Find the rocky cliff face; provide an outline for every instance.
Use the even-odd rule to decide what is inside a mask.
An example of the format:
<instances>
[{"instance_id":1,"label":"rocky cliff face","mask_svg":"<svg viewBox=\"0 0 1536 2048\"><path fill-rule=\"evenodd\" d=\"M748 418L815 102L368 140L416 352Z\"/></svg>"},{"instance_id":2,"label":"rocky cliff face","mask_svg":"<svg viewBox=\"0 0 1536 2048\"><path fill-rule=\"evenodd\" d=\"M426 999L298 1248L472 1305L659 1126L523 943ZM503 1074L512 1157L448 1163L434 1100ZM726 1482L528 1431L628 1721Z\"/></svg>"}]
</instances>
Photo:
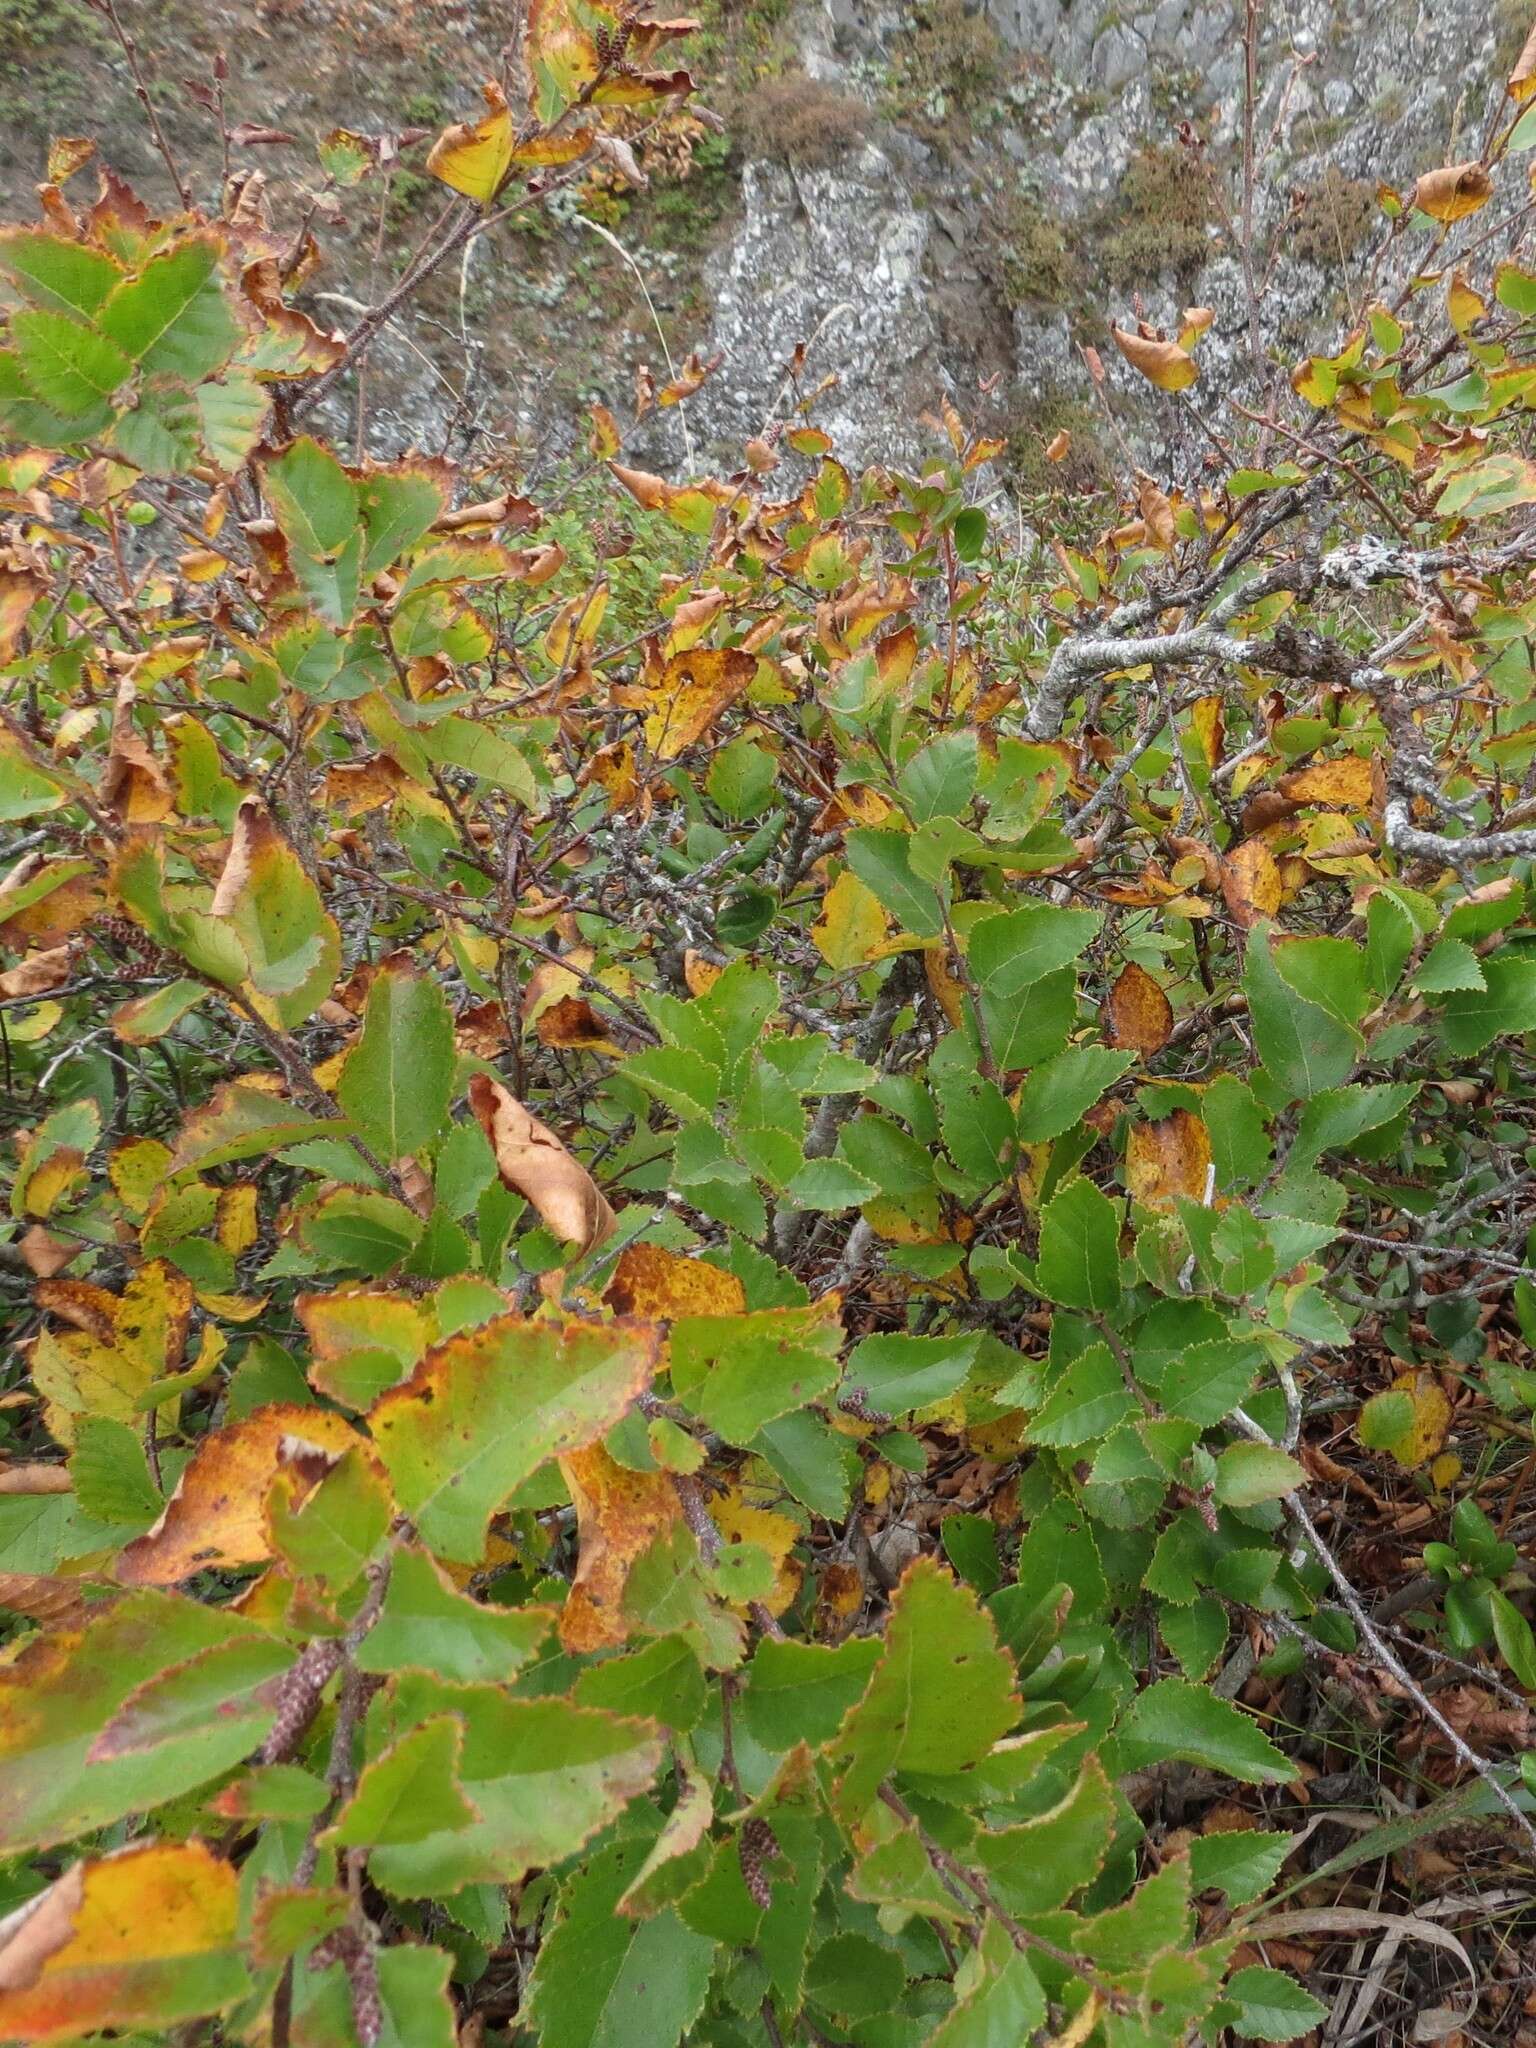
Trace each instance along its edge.
<instances>
[{"instance_id":1,"label":"rocky cliff face","mask_svg":"<svg viewBox=\"0 0 1536 2048\"><path fill-rule=\"evenodd\" d=\"M1114 422L1093 401L1080 349L1136 310L1168 323L1184 305L1210 305L1216 318L1200 349L1205 388L1259 392L1258 353L1286 362L1333 337L1372 296L1374 256L1386 232L1375 189L1476 151L1531 13L1531 0L1257 0L1257 343L1230 217L1241 187L1246 0L899 0L705 0L711 30L701 74L730 117L732 143L699 155L691 177L631 198L597 194L597 230L574 207L501 235L380 344L371 373L364 439L382 454L413 444L487 458L510 445L535 472L577 432L585 402L600 396L623 414L636 366L694 346L724 352L723 370L688 407L689 443L674 412L657 416L634 452L657 467L738 454L741 442L829 378L816 410L849 460L908 459L929 444L916 416L947 394L968 419L1004 436L1025 479L1058 427L1072 429L1074 466L1091 484L1120 434L1151 467L1168 466L1191 433L1107 352ZM132 9L172 138L203 185L218 175L217 133L178 80L206 77L214 49L228 51L230 118L293 131L294 145L258 150L275 210L303 206L314 175L309 138L335 125L432 128L466 113L507 36L504 0L161 0ZM25 207L51 132L96 133L120 167L163 201L164 174L144 134L125 67L76 0L0 0L0 59L20 86L0 95L0 200ZM331 265L314 284L316 313L339 322L372 298L436 209L437 190L407 167L380 202L363 187L324 230ZM807 357L797 385L785 375L800 343Z\"/></svg>"},{"instance_id":2,"label":"rocky cliff face","mask_svg":"<svg viewBox=\"0 0 1536 2048\"><path fill-rule=\"evenodd\" d=\"M1208 387L1257 391L1247 293L1229 213L1238 208L1246 65L1244 0L1171 0L1135 13L1092 0L988 0L1003 57L995 90L959 123L941 103L936 118L883 121L847 160L815 171L749 163L742 180L740 220L706 272L714 307L712 336L728 367L698 411L721 437L782 402L783 363L797 340L811 343L803 384L838 378L826 414L859 456L907 456L921 443L914 408L946 391L969 416L984 409L1015 435L1019 455L1063 423L1096 434L1080 347L1140 304L1149 318L1173 323L1182 305L1210 305L1216 317L1200 351ZM1372 296L1373 262L1388 229L1375 190L1478 149L1528 10L1452 0L1378 0L1358 9L1330 0L1266 0L1258 7L1255 218L1261 346L1287 359L1324 344ZM864 98L898 59L910 18L857 0L822 0L802 24L802 63L810 76ZM1129 432L1150 459L1169 458L1178 435L1159 425L1111 358L1111 382L1125 390Z\"/></svg>"}]
</instances>

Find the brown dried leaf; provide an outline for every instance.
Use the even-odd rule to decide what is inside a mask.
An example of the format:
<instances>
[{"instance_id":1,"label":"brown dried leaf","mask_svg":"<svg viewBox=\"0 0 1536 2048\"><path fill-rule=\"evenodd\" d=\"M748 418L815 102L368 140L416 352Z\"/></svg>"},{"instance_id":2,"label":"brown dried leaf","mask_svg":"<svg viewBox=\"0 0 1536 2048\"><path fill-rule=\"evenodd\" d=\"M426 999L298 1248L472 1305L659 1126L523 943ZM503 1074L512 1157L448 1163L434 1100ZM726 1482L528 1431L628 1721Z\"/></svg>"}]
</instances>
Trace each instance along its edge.
<instances>
[{"instance_id":1,"label":"brown dried leaf","mask_svg":"<svg viewBox=\"0 0 1536 2048\"><path fill-rule=\"evenodd\" d=\"M0 998L20 998L44 994L60 986L69 979L71 968L71 949L66 945L30 954L14 967L0 973Z\"/></svg>"},{"instance_id":2,"label":"brown dried leaf","mask_svg":"<svg viewBox=\"0 0 1536 2048\"><path fill-rule=\"evenodd\" d=\"M479 1073L469 1083L469 1101L491 1145L503 1183L528 1199L552 1234L586 1254L612 1234L616 1217L591 1177L551 1130L527 1111L500 1081Z\"/></svg>"}]
</instances>

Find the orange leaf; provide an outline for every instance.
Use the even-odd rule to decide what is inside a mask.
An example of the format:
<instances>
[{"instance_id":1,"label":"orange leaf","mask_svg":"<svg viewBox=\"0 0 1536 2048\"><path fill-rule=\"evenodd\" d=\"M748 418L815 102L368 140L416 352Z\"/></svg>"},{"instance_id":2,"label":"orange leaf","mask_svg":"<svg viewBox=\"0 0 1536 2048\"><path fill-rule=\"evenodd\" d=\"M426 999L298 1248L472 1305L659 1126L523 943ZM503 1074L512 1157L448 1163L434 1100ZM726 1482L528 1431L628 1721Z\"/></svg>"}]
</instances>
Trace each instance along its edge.
<instances>
[{"instance_id":1,"label":"orange leaf","mask_svg":"<svg viewBox=\"0 0 1536 2048\"><path fill-rule=\"evenodd\" d=\"M1235 923L1244 929L1250 929L1262 919L1273 915L1280 907L1282 892L1280 872L1269 846L1262 839L1252 838L1241 842L1231 855L1224 857L1222 863L1222 888L1228 909Z\"/></svg>"},{"instance_id":2,"label":"orange leaf","mask_svg":"<svg viewBox=\"0 0 1536 2048\"><path fill-rule=\"evenodd\" d=\"M630 1634L621 1608L630 1570L655 1539L674 1527L682 1512L671 1478L664 1472L635 1472L620 1466L600 1443L560 1458L560 1467L576 1507L579 1542L579 1565L560 1619L560 1637L567 1651L588 1652L624 1642Z\"/></svg>"},{"instance_id":3,"label":"orange leaf","mask_svg":"<svg viewBox=\"0 0 1536 2048\"><path fill-rule=\"evenodd\" d=\"M1152 1207L1169 1207L1179 1195L1197 1201L1204 1201L1212 1155L1210 1138L1202 1120L1187 1110L1180 1109L1155 1122L1134 1125L1129 1133L1126 1164L1127 1184L1134 1198Z\"/></svg>"},{"instance_id":4,"label":"orange leaf","mask_svg":"<svg viewBox=\"0 0 1536 2048\"><path fill-rule=\"evenodd\" d=\"M198 1841L140 1845L76 1866L0 1924L0 2036L39 2044L112 2028L151 2028L158 2035L180 2020L213 2014L244 1995L250 1984L237 1949L238 1888L235 1870Z\"/></svg>"},{"instance_id":5,"label":"orange leaf","mask_svg":"<svg viewBox=\"0 0 1536 2048\"><path fill-rule=\"evenodd\" d=\"M314 1485L345 1451L364 1442L340 1415L294 1403L275 1403L202 1438L160 1520L147 1533L127 1545L117 1561L116 1577L128 1585L173 1585L204 1569L263 1562L272 1555L266 1512L267 1497L280 1470L298 1470Z\"/></svg>"},{"instance_id":6,"label":"orange leaf","mask_svg":"<svg viewBox=\"0 0 1536 2048\"><path fill-rule=\"evenodd\" d=\"M1168 1043L1173 1027L1173 1011L1167 996L1154 977L1134 961L1126 963L1106 997L1101 1013L1104 1043L1112 1048L1134 1050L1150 1056Z\"/></svg>"},{"instance_id":7,"label":"orange leaf","mask_svg":"<svg viewBox=\"0 0 1536 2048\"><path fill-rule=\"evenodd\" d=\"M620 1257L603 1299L616 1313L655 1320L670 1320L681 1316L742 1314L746 1308L745 1290L740 1279L722 1269L653 1244L639 1243L628 1246Z\"/></svg>"},{"instance_id":8,"label":"orange leaf","mask_svg":"<svg viewBox=\"0 0 1536 2048\"><path fill-rule=\"evenodd\" d=\"M552 1235L576 1246L582 1256L606 1239L615 1227L615 1216L592 1178L551 1130L527 1111L501 1082L482 1073L470 1078L469 1102L491 1145L503 1183L529 1200Z\"/></svg>"}]
</instances>

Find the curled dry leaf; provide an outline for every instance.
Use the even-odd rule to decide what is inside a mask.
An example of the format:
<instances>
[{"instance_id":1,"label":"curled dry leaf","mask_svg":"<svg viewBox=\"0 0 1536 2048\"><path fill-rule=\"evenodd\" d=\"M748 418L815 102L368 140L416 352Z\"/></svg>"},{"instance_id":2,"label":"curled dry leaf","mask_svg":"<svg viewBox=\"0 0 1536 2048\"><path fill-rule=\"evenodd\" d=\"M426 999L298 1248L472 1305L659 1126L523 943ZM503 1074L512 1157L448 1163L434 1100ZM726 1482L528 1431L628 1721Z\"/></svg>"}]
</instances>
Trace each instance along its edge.
<instances>
[{"instance_id":1,"label":"curled dry leaf","mask_svg":"<svg viewBox=\"0 0 1536 2048\"><path fill-rule=\"evenodd\" d=\"M42 995L63 985L69 978L71 971L71 949L65 945L30 954L15 966L0 973L0 998L14 999Z\"/></svg>"},{"instance_id":2,"label":"curled dry leaf","mask_svg":"<svg viewBox=\"0 0 1536 2048\"><path fill-rule=\"evenodd\" d=\"M547 1126L531 1115L500 1081L479 1073L469 1082L469 1102L489 1141L504 1185L524 1196L553 1235L585 1254L604 1241L615 1227L615 1215L587 1171Z\"/></svg>"},{"instance_id":3,"label":"curled dry leaf","mask_svg":"<svg viewBox=\"0 0 1536 2048\"><path fill-rule=\"evenodd\" d=\"M576 1508L579 1543L579 1565L560 1619L560 1638L568 1652L588 1652L622 1643L630 1633L623 1612L623 1599L630 1572L639 1557L681 1518L681 1506L670 1476L663 1472L637 1472L620 1466L600 1443L560 1458L560 1466Z\"/></svg>"},{"instance_id":4,"label":"curled dry leaf","mask_svg":"<svg viewBox=\"0 0 1536 2048\"><path fill-rule=\"evenodd\" d=\"M1411 205L1443 224L1452 223L1475 212L1486 204L1492 193L1492 179L1482 163L1468 162L1458 165L1441 167L1423 174L1414 185L1410 198Z\"/></svg>"},{"instance_id":5,"label":"curled dry leaf","mask_svg":"<svg viewBox=\"0 0 1536 2048\"><path fill-rule=\"evenodd\" d=\"M1173 1011L1167 995L1154 977L1133 960L1122 969L1105 1000L1102 1011L1103 1040L1107 1046L1151 1055L1167 1044L1173 1028Z\"/></svg>"},{"instance_id":6,"label":"curled dry leaf","mask_svg":"<svg viewBox=\"0 0 1536 2048\"><path fill-rule=\"evenodd\" d=\"M1222 888L1229 912L1235 923L1244 929L1250 929L1263 919L1273 916L1280 906L1282 894L1280 870L1267 843L1258 837L1243 840L1222 862Z\"/></svg>"},{"instance_id":7,"label":"curled dry leaf","mask_svg":"<svg viewBox=\"0 0 1536 2048\"><path fill-rule=\"evenodd\" d=\"M63 1494L73 1491L73 1485L69 1471L62 1465L29 1462L0 1468L0 1496Z\"/></svg>"},{"instance_id":8,"label":"curled dry leaf","mask_svg":"<svg viewBox=\"0 0 1536 2048\"><path fill-rule=\"evenodd\" d=\"M1113 326L1110 334L1130 365L1157 388L1167 392L1179 392L1195 384L1198 374L1196 365L1189 352L1174 342Z\"/></svg>"},{"instance_id":9,"label":"curled dry leaf","mask_svg":"<svg viewBox=\"0 0 1536 2048\"><path fill-rule=\"evenodd\" d=\"M316 1407L277 1402L203 1438L156 1525L125 1547L117 1562L116 1577L125 1585L174 1585L204 1569L263 1562L272 1554L266 1509L268 1495L280 1469L304 1474L312 1487L345 1451L364 1442L341 1416Z\"/></svg>"},{"instance_id":10,"label":"curled dry leaf","mask_svg":"<svg viewBox=\"0 0 1536 2048\"><path fill-rule=\"evenodd\" d=\"M47 1889L30 1899L0 1922L0 1994L28 1990L36 1985L46 1962L64 1948L74 1933L75 1919L84 1901L84 1864L76 1864Z\"/></svg>"}]
</instances>

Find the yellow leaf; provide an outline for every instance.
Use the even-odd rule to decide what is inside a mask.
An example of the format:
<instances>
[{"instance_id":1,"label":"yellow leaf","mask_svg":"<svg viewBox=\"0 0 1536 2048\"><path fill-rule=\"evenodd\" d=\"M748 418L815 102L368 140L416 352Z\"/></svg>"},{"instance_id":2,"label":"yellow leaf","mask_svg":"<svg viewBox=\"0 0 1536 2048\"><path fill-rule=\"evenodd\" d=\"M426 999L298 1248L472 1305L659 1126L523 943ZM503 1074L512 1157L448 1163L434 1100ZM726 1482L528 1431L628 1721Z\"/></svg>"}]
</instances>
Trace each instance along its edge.
<instances>
[{"instance_id":1,"label":"yellow leaf","mask_svg":"<svg viewBox=\"0 0 1536 2048\"><path fill-rule=\"evenodd\" d=\"M650 1243L638 1243L625 1247L603 1298L618 1314L656 1320L671 1320L682 1316L743 1314L747 1308L743 1282L723 1269Z\"/></svg>"},{"instance_id":2,"label":"yellow leaf","mask_svg":"<svg viewBox=\"0 0 1536 2048\"><path fill-rule=\"evenodd\" d=\"M1271 916L1279 909L1283 893L1280 872L1270 848L1263 839L1255 837L1243 841L1221 864L1222 891L1234 923L1249 930L1262 919Z\"/></svg>"},{"instance_id":3,"label":"yellow leaf","mask_svg":"<svg viewBox=\"0 0 1536 2048\"><path fill-rule=\"evenodd\" d=\"M1111 334L1122 354L1134 369L1160 390L1174 392L1185 390L1196 382L1198 372L1193 358L1177 343L1112 326Z\"/></svg>"},{"instance_id":4,"label":"yellow leaf","mask_svg":"<svg viewBox=\"0 0 1536 2048\"><path fill-rule=\"evenodd\" d=\"M1414 1420L1409 1430L1390 1447L1393 1458L1406 1469L1413 1469L1437 1457L1443 1447L1451 1418L1451 1404L1434 1372L1415 1367L1398 1374L1391 1383L1391 1391L1407 1394L1412 1402Z\"/></svg>"},{"instance_id":5,"label":"yellow leaf","mask_svg":"<svg viewBox=\"0 0 1536 2048\"><path fill-rule=\"evenodd\" d=\"M1374 791L1374 773L1372 761L1352 755L1315 763L1285 775L1279 782L1280 793L1292 801L1364 808L1371 803Z\"/></svg>"},{"instance_id":6,"label":"yellow leaf","mask_svg":"<svg viewBox=\"0 0 1536 2048\"><path fill-rule=\"evenodd\" d=\"M821 916L811 927L811 938L822 958L834 969L847 969L869 961L889 932L890 918L872 891L851 869L845 869L825 895Z\"/></svg>"},{"instance_id":7,"label":"yellow leaf","mask_svg":"<svg viewBox=\"0 0 1536 2048\"><path fill-rule=\"evenodd\" d=\"M735 1542L752 1543L769 1554L775 1567L775 1583L761 1603L774 1617L784 1613L795 1597L803 1574L800 1566L789 1554L802 1532L791 1518L752 1504L743 1488L733 1487L710 1504L710 1513L727 1546Z\"/></svg>"},{"instance_id":8,"label":"yellow leaf","mask_svg":"<svg viewBox=\"0 0 1536 2048\"><path fill-rule=\"evenodd\" d=\"M238 1885L235 1870L200 1842L142 1844L73 1867L0 1929L0 2035L9 2040L43 2044L105 2029L148 2030L165 2039L174 2022L202 2017L232 2004L250 1989L238 1942Z\"/></svg>"},{"instance_id":9,"label":"yellow leaf","mask_svg":"<svg viewBox=\"0 0 1536 2048\"><path fill-rule=\"evenodd\" d=\"M643 731L647 746L658 761L672 761L707 733L721 713L741 695L756 673L757 658L739 649L692 649L668 659L659 680L644 691L646 715Z\"/></svg>"},{"instance_id":10,"label":"yellow leaf","mask_svg":"<svg viewBox=\"0 0 1536 2048\"><path fill-rule=\"evenodd\" d=\"M1458 165L1441 167L1421 175L1410 194L1410 204L1443 224L1452 223L1475 212L1486 204L1492 193L1492 181L1486 168L1479 162L1468 162Z\"/></svg>"},{"instance_id":11,"label":"yellow leaf","mask_svg":"<svg viewBox=\"0 0 1536 2048\"><path fill-rule=\"evenodd\" d=\"M427 159L426 170L454 189L486 206L495 198L512 165L515 140L513 121L500 85L489 80L481 87L490 112L475 125L460 124L450 127L438 138Z\"/></svg>"},{"instance_id":12,"label":"yellow leaf","mask_svg":"<svg viewBox=\"0 0 1536 2048\"><path fill-rule=\"evenodd\" d=\"M1136 1124L1129 1133L1125 1176L1133 1197L1151 1207L1171 1207L1177 1196L1200 1202L1205 1199L1212 1156L1211 1140L1202 1119L1180 1108L1156 1122Z\"/></svg>"},{"instance_id":13,"label":"yellow leaf","mask_svg":"<svg viewBox=\"0 0 1536 2048\"><path fill-rule=\"evenodd\" d=\"M1517 103L1523 104L1536 95L1536 25L1532 26L1508 79L1507 90Z\"/></svg>"}]
</instances>

